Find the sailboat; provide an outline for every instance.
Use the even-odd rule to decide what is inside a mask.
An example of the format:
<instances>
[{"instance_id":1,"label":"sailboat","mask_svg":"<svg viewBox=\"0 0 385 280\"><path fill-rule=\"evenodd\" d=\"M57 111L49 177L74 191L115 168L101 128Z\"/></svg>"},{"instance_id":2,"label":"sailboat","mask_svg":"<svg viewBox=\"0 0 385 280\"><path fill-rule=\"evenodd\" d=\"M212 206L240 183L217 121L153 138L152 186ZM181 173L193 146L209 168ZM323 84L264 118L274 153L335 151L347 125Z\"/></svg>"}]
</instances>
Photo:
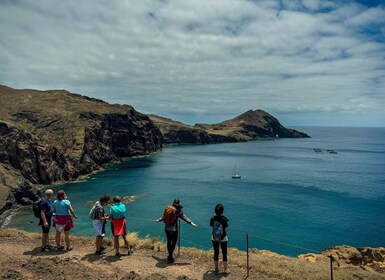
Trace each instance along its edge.
<instances>
[{"instance_id":1,"label":"sailboat","mask_svg":"<svg viewBox=\"0 0 385 280\"><path fill-rule=\"evenodd\" d=\"M234 172L232 176L232 179L241 179L241 175L238 173L237 172L236 166L235 164Z\"/></svg>"}]
</instances>

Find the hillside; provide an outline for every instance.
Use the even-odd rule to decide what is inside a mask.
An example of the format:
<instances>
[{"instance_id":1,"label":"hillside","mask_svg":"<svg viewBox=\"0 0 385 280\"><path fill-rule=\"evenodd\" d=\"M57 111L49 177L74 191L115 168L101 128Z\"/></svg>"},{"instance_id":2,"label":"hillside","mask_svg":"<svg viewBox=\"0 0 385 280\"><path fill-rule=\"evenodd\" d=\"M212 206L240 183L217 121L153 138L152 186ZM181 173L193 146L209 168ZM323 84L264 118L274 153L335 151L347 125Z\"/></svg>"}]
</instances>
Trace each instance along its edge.
<instances>
[{"instance_id":1,"label":"hillside","mask_svg":"<svg viewBox=\"0 0 385 280\"><path fill-rule=\"evenodd\" d=\"M278 120L268 113L261 110L250 110L232 119L216 124L198 124L191 126L169 119L160 117L155 115L149 115L150 119L159 127L166 144L183 143L195 144L196 143L201 143L205 144L210 143L235 142L249 141L264 138L280 137L281 138L305 138L309 137L307 134L291 129L286 128L280 124Z\"/></svg>"},{"instance_id":2,"label":"hillside","mask_svg":"<svg viewBox=\"0 0 385 280\"><path fill-rule=\"evenodd\" d=\"M11 229L0 229L0 249L3 253L0 259L0 279L96 279L137 280L182 280L203 279L207 280L222 279L245 279L246 273L246 253L235 249L229 249L229 275L221 274L217 275L213 274L212 259L213 251L204 251L192 248L181 248L181 256L176 259L176 264L167 265L165 258L166 251L165 244L154 238L139 239L135 233L129 234L128 240L134 247L134 254L130 256L125 255L125 249L120 250L124 254L119 258L115 257L111 239L105 239L106 253L100 256L94 255L94 238L74 236L72 244L74 248L71 252L53 250L49 252L40 252L40 235ZM352 247L343 246L325 250L321 255L310 254L302 255L297 258L283 256L267 251L254 249L250 250L250 275L248 279L283 279L288 280L307 279L312 280L329 279L330 270L328 254L332 253L336 260L333 266L334 279L344 280L361 279L385 279L384 268L385 248L376 249L368 248L358 250ZM55 243L51 238L51 244Z\"/></svg>"},{"instance_id":3,"label":"hillside","mask_svg":"<svg viewBox=\"0 0 385 280\"><path fill-rule=\"evenodd\" d=\"M124 157L128 157L144 155L158 151L162 146L162 136L159 130L147 116L136 111L129 105L112 105L105 102L60 90L41 91L33 90L17 90L4 86L0 86L0 150L0 209L4 210L10 208L14 202L23 204L35 199L34 185L73 180L99 169L102 164Z\"/></svg>"}]
</instances>

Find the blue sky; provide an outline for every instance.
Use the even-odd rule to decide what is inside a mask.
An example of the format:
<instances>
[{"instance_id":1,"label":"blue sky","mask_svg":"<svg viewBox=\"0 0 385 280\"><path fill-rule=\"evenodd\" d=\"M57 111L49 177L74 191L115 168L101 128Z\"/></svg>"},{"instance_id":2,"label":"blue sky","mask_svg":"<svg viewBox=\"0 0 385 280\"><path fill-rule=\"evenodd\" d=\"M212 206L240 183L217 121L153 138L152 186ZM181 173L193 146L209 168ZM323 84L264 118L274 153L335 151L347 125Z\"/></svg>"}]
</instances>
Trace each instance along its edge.
<instances>
[{"instance_id":1,"label":"blue sky","mask_svg":"<svg viewBox=\"0 0 385 280\"><path fill-rule=\"evenodd\" d=\"M384 126L385 114L385 1L268 0L264 1L197 0L153 1L144 0L122 1L0 1L0 84L18 88L61 89L103 99L112 103L130 104L143 113L153 113L189 123L202 122L214 123L237 115L247 110L260 108L273 114L284 124L290 126L313 125L360 126Z\"/></svg>"}]
</instances>

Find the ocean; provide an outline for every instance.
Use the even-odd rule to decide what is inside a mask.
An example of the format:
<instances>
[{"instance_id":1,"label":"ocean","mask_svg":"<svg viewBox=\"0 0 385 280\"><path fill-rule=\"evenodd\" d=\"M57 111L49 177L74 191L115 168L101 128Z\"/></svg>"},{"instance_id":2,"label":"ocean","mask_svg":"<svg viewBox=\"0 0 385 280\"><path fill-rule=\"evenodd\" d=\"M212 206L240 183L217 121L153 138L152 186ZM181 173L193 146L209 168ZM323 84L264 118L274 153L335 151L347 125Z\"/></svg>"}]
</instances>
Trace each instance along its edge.
<instances>
[{"instance_id":1,"label":"ocean","mask_svg":"<svg viewBox=\"0 0 385 280\"><path fill-rule=\"evenodd\" d=\"M141 158L129 159L120 164L107 164L104 171L92 175L85 181L56 186L55 190L64 189L79 217L72 232L77 235L93 235L92 223L88 216L89 204L105 193L114 196L134 195L135 200L127 205L127 230L137 232L143 237L150 236L165 239L163 225L153 221L162 215L165 206L172 203L174 198L180 198L184 213L199 225L196 229L182 222L181 229L181 245L206 249L211 247L209 221L218 202L225 206L225 215L230 219L228 231L229 246L245 250L247 232L249 236L250 247L270 250L284 255L293 256L313 250L320 251L327 247L343 244L360 247L365 246L376 247L385 245L385 128L299 127L301 131L308 133L312 139L284 139L264 140L242 143L170 146L153 155ZM23 208L15 212L8 226L33 231L40 231L30 208ZM235 163L242 179L231 179ZM337 153L329 153L324 149L334 149ZM318 147L323 152L315 152Z\"/></svg>"}]
</instances>

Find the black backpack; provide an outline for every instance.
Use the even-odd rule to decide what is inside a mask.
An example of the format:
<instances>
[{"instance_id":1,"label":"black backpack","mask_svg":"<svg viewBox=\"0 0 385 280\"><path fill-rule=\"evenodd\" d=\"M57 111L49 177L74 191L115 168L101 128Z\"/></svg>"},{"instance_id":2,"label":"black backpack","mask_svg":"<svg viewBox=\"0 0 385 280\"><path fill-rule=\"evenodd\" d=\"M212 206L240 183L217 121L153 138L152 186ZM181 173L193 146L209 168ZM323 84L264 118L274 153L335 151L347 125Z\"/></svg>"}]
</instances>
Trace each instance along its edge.
<instances>
[{"instance_id":1,"label":"black backpack","mask_svg":"<svg viewBox=\"0 0 385 280\"><path fill-rule=\"evenodd\" d=\"M41 203L42 199L40 199L36 200L36 201L32 203L32 209L33 213L36 218L40 218L41 216Z\"/></svg>"}]
</instances>

